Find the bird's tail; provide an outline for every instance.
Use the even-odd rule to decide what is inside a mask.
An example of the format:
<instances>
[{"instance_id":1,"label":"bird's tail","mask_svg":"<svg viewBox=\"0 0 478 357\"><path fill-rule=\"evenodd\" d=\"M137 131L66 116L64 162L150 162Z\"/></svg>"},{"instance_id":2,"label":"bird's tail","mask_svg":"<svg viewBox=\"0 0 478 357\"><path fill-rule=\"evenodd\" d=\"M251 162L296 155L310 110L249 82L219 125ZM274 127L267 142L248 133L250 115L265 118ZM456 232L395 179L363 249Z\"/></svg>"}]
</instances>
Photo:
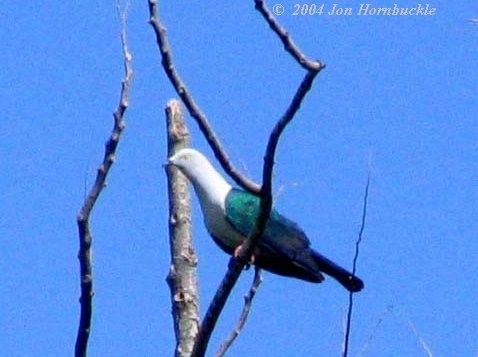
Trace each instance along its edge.
<instances>
[{"instance_id":1,"label":"bird's tail","mask_svg":"<svg viewBox=\"0 0 478 357\"><path fill-rule=\"evenodd\" d=\"M357 292L361 290L365 286L362 280L355 276L350 272L328 259L316 251L311 251L315 261L319 268L319 270L335 279L348 290L351 292Z\"/></svg>"}]
</instances>

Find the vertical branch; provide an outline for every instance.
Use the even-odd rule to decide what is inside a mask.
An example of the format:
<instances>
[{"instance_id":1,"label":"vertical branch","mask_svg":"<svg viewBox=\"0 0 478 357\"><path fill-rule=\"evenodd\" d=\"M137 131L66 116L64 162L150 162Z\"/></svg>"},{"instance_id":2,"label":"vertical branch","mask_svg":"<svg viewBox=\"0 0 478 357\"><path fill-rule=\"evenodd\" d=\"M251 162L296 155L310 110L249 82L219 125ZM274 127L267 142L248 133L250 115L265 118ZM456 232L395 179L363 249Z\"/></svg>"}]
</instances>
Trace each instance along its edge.
<instances>
[{"instance_id":1,"label":"vertical branch","mask_svg":"<svg viewBox=\"0 0 478 357\"><path fill-rule=\"evenodd\" d=\"M120 137L125 127L123 116L129 105L129 91L132 79L133 72L132 67L132 57L128 49L126 39L126 13L120 14L121 26L121 39L124 69L125 73L122 84L119 103L116 110L113 115L114 119L113 127L111 135L105 146L105 151L103 161L97 171L97 175L94 183L85 199L83 204L77 217L77 221L79 236L79 250L78 257L80 264L80 286L81 290L80 303L80 316L75 347L75 357L86 357L87 353L87 346L91 328L93 287L91 249L92 241L92 237L89 225L90 215L93 208L100 194L105 186L106 178L115 158L116 151Z\"/></svg>"},{"instance_id":2,"label":"vertical branch","mask_svg":"<svg viewBox=\"0 0 478 357\"><path fill-rule=\"evenodd\" d=\"M370 172L368 173L364 196L363 206L362 213L361 226L359 232L358 237L355 244L355 252L353 260L352 275L356 275L357 264L359 255L359 250L362 240L366 222L367 210L368 199L370 183ZM346 319L346 326L344 339L343 352L343 357L347 357L348 355L349 341L350 337L351 325L353 306L353 292L349 292L349 296L348 309Z\"/></svg>"},{"instance_id":3,"label":"vertical branch","mask_svg":"<svg viewBox=\"0 0 478 357\"><path fill-rule=\"evenodd\" d=\"M167 165L166 170L168 181L169 205L169 231L171 255L171 265L167 280L171 294L172 311L176 338L176 345L175 356L180 357L190 356L198 330L199 320L199 301L196 272L197 258L192 244L191 221L191 207L187 179L177 168L171 165ZM172 100L167 103L166 112L168 139L168 158L181 149L189 146L189 133L184 123L180 101Z\"/></svg>"}]
</instances>

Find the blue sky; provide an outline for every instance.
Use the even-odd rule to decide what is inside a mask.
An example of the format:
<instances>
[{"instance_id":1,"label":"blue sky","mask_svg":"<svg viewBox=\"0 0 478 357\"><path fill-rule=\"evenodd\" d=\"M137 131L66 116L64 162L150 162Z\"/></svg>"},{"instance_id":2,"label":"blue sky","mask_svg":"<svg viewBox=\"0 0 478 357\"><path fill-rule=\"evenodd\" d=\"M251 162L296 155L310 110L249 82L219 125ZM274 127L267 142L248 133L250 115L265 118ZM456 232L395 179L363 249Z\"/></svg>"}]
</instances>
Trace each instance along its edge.
<instances>
[{"instance_id":1,"label":"blue sky","mask_svg":"<svg viewBox=\"0 0 478 357\"><path fill-rule=\"evenodd\" d=\"M477 284L478 228L478 125L475 118L478 111L478 27L467 21L478 16L478 5L443 1L429 2L437 11L433 17L292 16L292 3L282 1L287 10L279 19L307 55L327 63L293 123L287 128L278 148L273 183L277 208L304 227L315 248L344 266L350 266L359 226L367 171L372 170L367 223L357 272L365 282L365 290L356 296L350 355L373 356L428 356L422 342L437 356L475 356L478 352ZM118 22L113 1L71 3L46 1L41 4L6 2L0 9L0 49L4 61L0 77L0 159L1 165L0 233L3 247L0 319L2 353L6 356L59 356L73 353L79 310L79 276L76 214L92 182L112 125L112 115L118 100L122 70ZM90 347L90 356L136 356L171 355L174 345L169 296L165 278L169 268L166 183L162 165L166 154L164 104L175 95L162 71L145 1L132 1L127 31L135 74L125 130L106 188L94 210L91 223L94 241L94 314ZM249 2L237 3L188 1L160 4L178 70L210 120L235 163L253 179L260 180L262 158L269 131L288 104L303 74ZM321 286L265 274L246 327L229 355L303 356L308 355L339 356L348 294L330 278ZM204 312L226 268L228 258L212 242L203 227L199 205L194 201L194 237L199 258L200 308ZM236 321L253 272L244 272L213 335L208 355L212 355ZM194 122L188 119L194 147L213 157ZM374 6L394 6L392 1L374 2ZM338 3L356 9L359 1ZM396 4L409 7L412 2L400 0Z\"/></svg>"}]
</instances>

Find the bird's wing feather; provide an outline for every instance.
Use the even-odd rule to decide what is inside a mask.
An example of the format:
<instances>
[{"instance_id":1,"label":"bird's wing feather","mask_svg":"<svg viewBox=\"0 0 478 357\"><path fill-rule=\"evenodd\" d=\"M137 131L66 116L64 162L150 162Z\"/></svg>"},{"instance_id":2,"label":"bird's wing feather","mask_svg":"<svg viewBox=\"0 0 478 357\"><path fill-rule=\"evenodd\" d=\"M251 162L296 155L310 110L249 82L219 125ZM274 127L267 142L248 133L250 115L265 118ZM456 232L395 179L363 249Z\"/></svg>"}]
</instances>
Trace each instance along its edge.
<instances>
[{"instance_id":1,"label":"bird's wing feather","mask_svg":"<svg viewBox=\"0 0 478 357\"><path fill-rule=\"evenodd\" d=\"M283 254L292 259L296 258L297 254L310 247L310 242L305 234L302 230L296 223L285 217L273 209L270 216L266 229L258 244L260 248L271 250L277 253ZM225 206L227 219L242 235L247 236L252 229L259 213L260 198L250 193L236 189L232 189L228 195Z\"/></svg>"}]
</instances>

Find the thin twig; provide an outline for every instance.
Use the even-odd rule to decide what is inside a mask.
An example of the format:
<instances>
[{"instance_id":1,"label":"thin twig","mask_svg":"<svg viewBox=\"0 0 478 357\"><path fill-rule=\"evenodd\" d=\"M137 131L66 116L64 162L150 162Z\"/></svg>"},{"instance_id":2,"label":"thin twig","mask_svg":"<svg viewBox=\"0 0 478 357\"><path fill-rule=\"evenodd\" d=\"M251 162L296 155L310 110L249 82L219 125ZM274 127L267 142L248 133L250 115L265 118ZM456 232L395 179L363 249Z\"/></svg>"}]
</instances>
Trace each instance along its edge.
<instances>
[{"instance_id":1,"label":"thin twig","mask_svg":"<svg viewBox=\"0 0 478 357\"><path fill-rule=\"evenodd\" d=\"M191 204L187 179L175 166L167 165L166 170L168 181L169 207L169 228L171 259L170 271L167 278L171 294L172 311L176 338L175 357L188 357L191 353L199 326L199 301L196 271L197 259L192 240L191 217ZM181 110L181 104L179 100L172 100L167 103L166 113L168 138L168 158L181 149L189 146L190 138Z\"/></svg>"},{"instance_id":2,"label":"thin twig","mask_svg":"<svg viewBox=\"0 0 478 357\"><path fill-rule=\"evenodd\" d=\"M391 308L392 313L394 314L396 318L400 319L407 324L408 327L417 339L424 351L428 356L428 357L432 357L434 356L432 351L427 342L422 336L409 316L407 312L402 309L398 306L395 306L392 310Z\"/></svg>"},{"instance_id":3,"label":"thin twig","mask_svg":"<svg viewBox=\"0 0 478 357\"><path fill-rule=\"evenodd\" d=\"M363 203L362 217L361 222L361 226L359 232L358 237L355 243L355 252L353 261L352 274L354 277L356 274L357 265L359 254L359 250L365 228L367 212L367 207L369 191L370 183L370 171L369 171L366 184ZM348 355L349 341L350 337L351 325L353 306L353 292L349 292L349 297L348 308L346 320L346 326L344 340L343 353L343 357L347 357Z\"/></svg>"},{"instance_id":4,"label":"thin twig","mask_svg":"<svg viewBox=\"0 0 478 357\"><path fill-rule=\"evenodd\" d=\"M246 322L250 312L253 300L259 286L262 282L262 276L260 268L255 267L254 278L251 286L248 292L244 297L244 304L243 309L237 324L234 329L225 341L221 345L217 353L216 352L216 357L220 357L224 356L227 351L239 335L243 328Z\"/></svg>"},{"instance_id":5,"label":"thin twig","mask_svg":"<svg viewBox=\"0 0 478 357\"><path fill-rule=\"evenodd\" d=\"M393 305L389 305L379 317L372 331L364 345L362 347L360 351L356 355L356 357L360 357L364 355L367 351L367 350L372 343L376 337L378 332L381 325L384 321L387 316L391 313L393 309Z\"/></svg>"},{"instance_id":6,"label":"thin twig","mask_svg":"<svg viewBox=\"0 0 478 357\"><path fill-rule=\"evenodd\" d=\"M379 328L382 323L389 314L392 314L393 317L401 322L405 323L409 329L413 334L416 338L420 344L423 350L427 355L429 357L434 357L433 353L430 347L427 342L422 336L411 319L403 310L396 306L392 305L388 305L385 310L379 318L371 334L366 342L363 346L360 351L356 356L359 357L366 354L367 350L376 336Z\"/></svg>"},{"instance_id":7,"label":"thin twig","mask_svg":"<svg viewBox=\"0 0 478 357\"><path fill-rule=\"evenodd\" d=\"M158 13L157 0L149 0L150 23L152 26L156 35L156 40L162 56L162 65L166 74L191 115L196 121L218 160L223 168L238 185L251 192L258 194L260 190L259 185L255 183L241 173L232 163L222 146L219 139L213 130L206 116L201 110L194 100L191 94L177 72L173 62L170 46L166 34L166 29L160 21Z\"/></svg>"},{"instance_id":8,"label":"thin twig","mask_svg":"<svg viewBox=\"0 0 478 357\"><path fill-rule=\"evenodd\" d=\"M407 322L409 327L415 336L418 340L428 357L434 357L433 353L427 342L421 335L414 324L409 318Z\"/></svg>"},{"instance_id":9,"label":"thin twig","mask_svg":"<svg viewBox=\"0 0 478 357\"><path fill-rule=\"evenodd\" d=\"M75 347L75 357L85 357L87 354L87 346L91 328L92 308L93 289L91 253L92 237L89 225L90 214L102 190L105 186L106 177L114 161L116 151L120 138L125 126L123 119L124 114L128 107L129 95L129 91L132 78L132 57L128 49L126 39L126 14L124 11L120 17L121 23L121 41L125 74L122 84L120 95L120 100L117 108L113 115L114 119L114 123L111 136L105 145L105 152L102 164L98 169L95 181L83 203L77 218L77 222L79 234L79 244L80 246L78 256L80 264L80 284L81 288L80 305L80 316Z\"/></svg>"},{"instance_id":10,"label":"thin twig","mask_svg":"<svg viewBox=\"0 0 478 357\"><path fill-rule=\"evenodd\" d=\"M272 13L266 6L264 0L255 0L255 7L261 14L267 22L272 30L276 33L282 42L286 51L305 69L308 71L318 72L324 68L326 65L317 60L311 60L307 58L294 42L289 34L284 27L281 26L274 17Z\"/></svg>"}]
</instances>

